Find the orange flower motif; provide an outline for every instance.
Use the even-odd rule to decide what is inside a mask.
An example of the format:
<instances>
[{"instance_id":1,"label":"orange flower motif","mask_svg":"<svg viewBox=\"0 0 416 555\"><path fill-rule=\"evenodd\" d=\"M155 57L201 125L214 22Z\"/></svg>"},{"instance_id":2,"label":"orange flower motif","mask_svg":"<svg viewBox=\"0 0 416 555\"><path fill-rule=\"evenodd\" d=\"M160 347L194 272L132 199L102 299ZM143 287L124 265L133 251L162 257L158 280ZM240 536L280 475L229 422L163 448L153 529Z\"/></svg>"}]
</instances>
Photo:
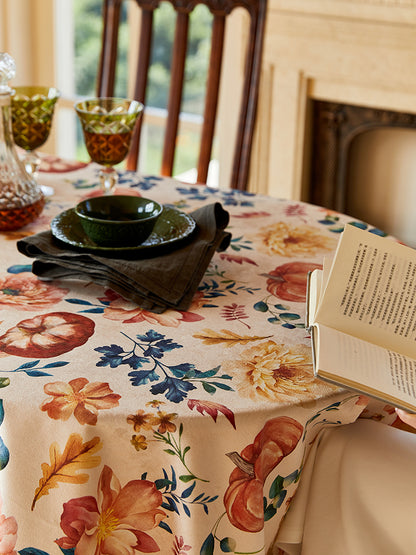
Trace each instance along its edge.
<instances>
[{"instance_id":1,"label":"orange flower motif","mask_svg":"<svg viewBox=\"0 0 416 555\"><path fill-rule=\"evenodd\" d=\"M292 401L296 399L315 398L321 395L326 388L332 388L332 386L324 385L313 377L312 365L309 348L304 345L298 345L290 347L269 340L242 352L240 360L227 361L223 362L223 370L234 376L233 382L238 388L241 394L254 400L260 398L272 401Z\"/></svg>"},{"instance_id":2,"label":"orange flower motif","mask_svg":"<svg viewBox=\"0 0 416 555\"><path fill-rule=\"evenodd\" d=\"M160 405L165 404L165 403L166 402L154 399L152 400L147 402L146 405L154 408L159 408Z\"/></svg>"},{"instance_id":3,"label":"orange flower motif","mask_svg":"<svg viewBox=\"0 0 416 555\"><path fill-rule=\"evenodd\" d=\"M172 413L168 414L160 410L156 416L154 416L152 421L154 426L158 426L158 432L162 434L167 432L176 432L176 425L170 421L178 417L177 413Z\"/></svg>"},{"instance_id":4,"label":"orange flower motif","mask_svg":"<svg viewBox=\"0 0 416 555\"><path fill-rule=\"evenodd\" d=\"M74 555L92 554L97 555L113 555L141 553L152 553L160 551L158 544L147 532L157 527L162 520L166 517L166 513L159 508L163 500L162 495L156 488L154 483L146 480L135 480L128 482L123 488L113 472L108 466L104 466L98 484L97 499L91 496L72 499L63 505L64 509L61 518L61 527L66 536L55 541L62 550L69 550L74 549Z\"/></svg>"},{"instance_id":5,"label":"orange flower motif","mask_svg":"<svg viewBox=\"0 0 416 555\"><path fill-rule=\"evenodd\" d=\"M127 418L127 422L133 426L134 431L138 432L142 429L147 430L152 430L152 420L154 417L150 413L146 413L142 410L138 410L135 415L129 415Z\"/></svg>"},{"instance_id":6,"label":"orange flower motif","mask_svg":"<svg viewBox=\"0 0 416 555\"><path fill-rule=\"evenodd\" d=\"M148 446L146 438L144 435L133 435L130 441L137 451L144 450L146 450Z\"/></svg>"},{"instance_id":7,"label":"orange flower motif","mask_svg":"<svg viewBox=\"0 0 416 555\"><path fill-rule=\"evenodd\" d=\"M24 272L16 275L10 274L0 279L0 307L12 307L19 310L43 310L60 301L68 293L68 289L64 289L40 280L31 273Z\"/></svg>"},{"instance_id":8,"label":"orange flower motif","mask_svg":"<svg viewBox=\"0 0 416 555\"><path fill-rule=\"evenodd\" d=\"M267 228L261 233L261 237L263 244L269 253L276 254L286 257L301 257L305 255L311 256L324 251L329 251L334 249L336 244L336 239L323 234L316 228L311 226L305 225L295 226L284 222L280 222Z\"/></svg>"},{"instance_id":9,"label":"orange flower motif","mask_svg":"<svg viewBox=\"0 0 416 555\"><path fill-rule=\"evenodd\" d=\"M170 309L161 314L156 314L143 309L113 292L108 290L105 297L99 300L104 300L109 303L104 310L104 317L114 321L119 321L123 323L131 323L146 322L152 325L160 325L168 327L177 327L183 322L192 322L201 320L204 318L193 312L182 312ZM190 306L195 309L199 306Z\"/></svg>"},{"instance_id":10,"label":"orange flower motif","mask_svg":"<svg viewBox=\"0 0 416 555\"><path fill-rule=\"evenodd\" d=\"M62 382L47 383L44 387L45 394L51 395L54 399L44 401L41 405L41 410L47 412L49 417L58 420L67 420L73 414L80 424L84 424L95 425L97 421L98 410L109 409L118 406L118 402L121 396L113 393L108 384L109 383L91 382L84 378L77 378L68 383Z\"/></svg>"}]
</instances>

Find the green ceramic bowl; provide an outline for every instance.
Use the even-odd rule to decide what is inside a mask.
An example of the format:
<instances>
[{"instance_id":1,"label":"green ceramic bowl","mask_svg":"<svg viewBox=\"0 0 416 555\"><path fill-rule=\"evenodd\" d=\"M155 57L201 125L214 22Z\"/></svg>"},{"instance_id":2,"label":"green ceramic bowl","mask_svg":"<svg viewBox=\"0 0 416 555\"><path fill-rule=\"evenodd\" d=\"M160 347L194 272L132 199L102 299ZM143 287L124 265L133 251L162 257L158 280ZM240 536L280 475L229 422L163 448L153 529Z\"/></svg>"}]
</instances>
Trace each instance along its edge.
<instances>
[{"instance_id":1,"label":"green ceramic bowl","mask_svg":"<svg viewBox=\"0 0 416 555\"><path fill-rule=\"evenodd\" d=\"M123 195L109 195L91 198L83 201L76 206L75 210L84 231L94 243L101 246L116 247L141 245L151 233L156 222L162 211L162 207L159 203L146 198Z\"/></svg>"}]
</instances>

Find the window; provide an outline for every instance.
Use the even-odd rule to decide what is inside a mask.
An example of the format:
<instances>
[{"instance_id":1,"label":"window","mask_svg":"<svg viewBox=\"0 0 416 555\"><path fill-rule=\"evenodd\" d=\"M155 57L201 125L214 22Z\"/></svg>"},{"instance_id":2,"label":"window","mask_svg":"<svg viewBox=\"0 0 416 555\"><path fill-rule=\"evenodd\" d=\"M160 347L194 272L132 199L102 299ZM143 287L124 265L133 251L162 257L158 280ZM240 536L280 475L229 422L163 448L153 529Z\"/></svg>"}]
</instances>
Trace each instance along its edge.
<instances>
[{"instance_id":1,"label":"window","mask_svg":"<svg viewBox=\"0 0 416 555\"><path fill-rule=\"evenodd\" d=\"M57 42L56 49L59 61L57 68L57 85L64 97L74 100L78 96L94 96L96 87L96 75L101 44L101 10L102 0L56 0L56 14ZM156 32L153 43L158 46L153 49L142 144L140 164L141 171L145 173L157 173L160 165L165 117L167 102L171 52L170 43L174 30L171 4L163 3L156 16ZM203 84L206 78L207 65L200 63L202 51L208 51L210 38L206 30L210 28L206 23L211 14L201 5L192 16L190 30L190 62L187 66L185 93L183 108L184 115L181 121L178 154L175 164L175 174L182 174L194 166L196 162L196 148L195 127L199 127L202 119L203 101ZM129 60L128 47L130 43L129 28L129 20L130 10L136 7L129 2L123 2L121 29L119 35L119 60L115 96L129 96L128 68ZM65 109L61 109L59 115L61 132L58 138L58 148L65 153L71 151L79 160L86 157L79 126L68 133L68 129L73 126L68 118L73 118L73 113L67 114Z\"/></svg>"},{"instance_id":2,"label":"window","mask_svg":"<svg viewBox=\"0 0 416 555\"><path fill-rule=\"evenodd\" d=\"M16 60L18 71L14 84L48 84L56 86L62 93L57 105L51 135L43 150L63 157L88 160L79 125L73 107L78 96L95 96L97 70L101 44L101 18L102 0L2 0L0 7L0 49L9 52ZM175 32L169 4L163 3L157 19L159 30L154 40L158 48L154 48L141 150L140 169L143 173L158 173L160 165L169 73L170 51L166 38ZM183 176L197 164L192 152L195 147L194 129L202 122L203 98L202 85L204 84L207 67L201 63L203 53L209 49L209 41L207 19L212 16L204 6L199 6L191 19L191 61L187 66L183 113L180 126L179 148L175 162L175 173ZM129 45L136 37L129 37L129 24L137 15L137 7L133 0L129 0L124 3L122 20L124 28L119 37L120 67L117 77L116 95L129 96L128 67L130 60ZM232 83L235 72L228 72ZM214 184L217 179L214 172Z\"/></svg>"}]
</instances>

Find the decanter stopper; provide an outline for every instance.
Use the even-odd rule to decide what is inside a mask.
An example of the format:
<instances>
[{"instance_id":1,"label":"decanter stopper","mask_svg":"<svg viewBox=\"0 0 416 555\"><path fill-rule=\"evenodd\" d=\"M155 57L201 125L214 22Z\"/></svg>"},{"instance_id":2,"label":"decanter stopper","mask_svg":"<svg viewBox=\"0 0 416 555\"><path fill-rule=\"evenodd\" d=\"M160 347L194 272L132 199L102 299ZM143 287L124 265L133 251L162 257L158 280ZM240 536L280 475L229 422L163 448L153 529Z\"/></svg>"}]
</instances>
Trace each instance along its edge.
<instances>
[{"instance_id":1,"label":"decanter stopper","mask_svg":"<svg viewBox=\"0 0 416 555\"><path fill-rule=\"evenodd\" d=\"M14 143L11 124L11 89L8 83L10 79L14 77L16 72L14 59L8 54L3 52L0 56L0 231L5 231L18 229L36 219L42 211L45 203L43 193L34 179L28 175L18 156Z\"/></svg>"}]
</instances>

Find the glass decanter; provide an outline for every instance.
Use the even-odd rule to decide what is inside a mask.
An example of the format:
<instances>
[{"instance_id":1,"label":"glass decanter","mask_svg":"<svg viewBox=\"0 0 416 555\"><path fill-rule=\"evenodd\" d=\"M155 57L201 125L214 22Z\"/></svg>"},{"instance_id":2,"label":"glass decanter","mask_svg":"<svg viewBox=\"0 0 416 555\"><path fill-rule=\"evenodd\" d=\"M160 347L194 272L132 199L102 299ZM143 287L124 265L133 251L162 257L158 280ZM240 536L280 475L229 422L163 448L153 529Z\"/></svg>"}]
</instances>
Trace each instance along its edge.
<instances>
[{"instance_id":1,"label":"glass decanter","mask_svg":"<svg viewBox=\"0 0 416 555\"><path fill-rule=\"evenodd\" d=\"M0 231L16 230L36 219L42 211L45 203L45 198L40 188L34 179L28 175L23 164L18 157L13 138L11 123L11 90L7 82L15 76L15 63L12 57L5 53L0 53Z\"/></svg>"}]
</instances>

